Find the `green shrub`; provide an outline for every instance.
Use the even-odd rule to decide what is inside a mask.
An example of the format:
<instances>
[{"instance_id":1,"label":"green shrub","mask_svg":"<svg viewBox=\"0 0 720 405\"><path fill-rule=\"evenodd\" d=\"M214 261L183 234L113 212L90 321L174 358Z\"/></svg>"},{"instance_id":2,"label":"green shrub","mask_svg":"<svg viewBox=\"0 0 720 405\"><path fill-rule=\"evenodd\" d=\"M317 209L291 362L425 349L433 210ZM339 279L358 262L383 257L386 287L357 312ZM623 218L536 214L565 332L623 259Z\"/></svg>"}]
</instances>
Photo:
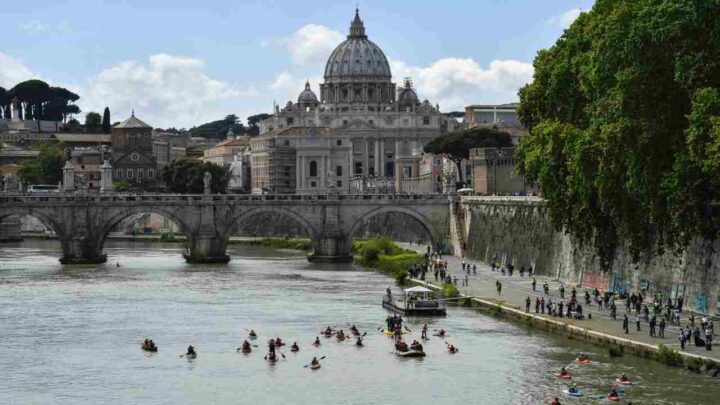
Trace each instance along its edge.
<instances>
[{"instance_id":1,"label":"green shrub","mask_svg":"<svg viewBox=\"0 0 720 405\"><path fill-rule=\"evenodd\" d=\"M286 238L278 238L266 237L261 239L244 240L240 243L247 245L263 246L281 249L293 249L307 251L312 250L312 242L308 239L297 239L285 237Z\"/></svg>"},{"instance_id":2,"label":"green shrub","mask_svg":"<svg viewBox=\"0 0 720 405\"><path fill-rule=\"evenodd\" d=\"M657 360L665 364L670 366L674 366L678 367L683 365L683 361L682 357L678 351L668 347L663 344L658 344L658 351L656 355Z\"/></svg>"},{"instance_id":3,"label":"green shrub","mask_svg":"<svg viewBox=\"0 0 720 405\"><path fill-rule=\"evenodd\" d=\"M442 291L443 295L446 299L449 298L456 298L460 295L458 289L456 285L452 283L443 283Z\"/></svg>"},{"instance_id":4,"label":"green shrub","mask_svg":"<svg viewBox=\"0 0 720 405\"><path fill-rule=\"evenodd\" d=\"M403 270L399 270L394 273L395 279L398 285L404 285L406 281L409 276L409 274L406 270L402 269Z\"/></svg>"},{"instance_id":5,"label":"green shrub","mask_svg":"<svg viewBox=\"0 0 720 405\"><path fill-rule=\"evenodd\" d=\"M394 274L400 270L404 270L424 260L424 256L413 251L402 249L386 237L382 237L368 240L354 241L352 247L356 262L365 267L375 268L383 272L390 274Z\"/></svg>"},{"instance_id":6,"label":"green shrub","mask_svg":"<svg viewBox=\"0 0 720 405\"><path fill-rule=\"evenodd\" d=\"M687 369L694 372L699 373L700 373L703 367L703 363L702 359L696 358L689 358L686 364Z\"/></svg>"}]
</instances>

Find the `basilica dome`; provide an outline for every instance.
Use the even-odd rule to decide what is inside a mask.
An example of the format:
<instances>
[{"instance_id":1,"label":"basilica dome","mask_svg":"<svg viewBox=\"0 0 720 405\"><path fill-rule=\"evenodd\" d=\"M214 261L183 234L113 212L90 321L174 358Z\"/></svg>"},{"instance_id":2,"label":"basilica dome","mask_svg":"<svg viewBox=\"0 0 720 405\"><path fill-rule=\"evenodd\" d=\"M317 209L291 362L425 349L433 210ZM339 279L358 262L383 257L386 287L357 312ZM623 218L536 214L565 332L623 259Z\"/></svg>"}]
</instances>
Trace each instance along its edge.
<instances>
[{"instance_id":1,"label":"basilica dome","mask_svg":"<svg viewBox=\"0 0 720 405\"><path fill-rule=\"evenodd\" d=\"M381 48L367 38L363 22L359 16L359 12L356 8L356 13L354 19L351 23L349 34L346 40L339 44L331 54L327 62L324 76L326 81L336 79L347 79L365 77L389 82L391 78L391 70L387 59Z\"/></svg>"},{"instance_id":2,"label":"basilica dome","mask_svg":"<svg viewBox=\"0 0 720 405\"><path fill-rule=\"evenodd\" d=\"M306 81L305 88L298 97L298 104L318 104L318 99L315 93L311 90L310 85L308 81Z\"/></svg>"}]
</instances>

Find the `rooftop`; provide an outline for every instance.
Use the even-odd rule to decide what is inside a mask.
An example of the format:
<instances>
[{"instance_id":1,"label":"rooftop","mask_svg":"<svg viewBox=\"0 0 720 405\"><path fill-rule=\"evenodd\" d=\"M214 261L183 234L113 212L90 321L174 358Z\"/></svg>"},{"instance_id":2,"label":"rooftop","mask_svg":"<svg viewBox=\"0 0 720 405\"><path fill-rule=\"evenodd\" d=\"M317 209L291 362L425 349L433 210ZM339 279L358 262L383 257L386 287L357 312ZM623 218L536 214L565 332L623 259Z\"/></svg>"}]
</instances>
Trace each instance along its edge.
<instances>
[{"instance_id":1,"label":"rooftop","mask_svg":"<svg viewBox=\"0 0 720 405\"><path fill-rule=\"evenodd\" d=\"M134 112L133 110L131 117L122 122L114 127L115 128L129 129L138 128L153 128L147 124L134 116Z\"/></svg>"}]
</instances>

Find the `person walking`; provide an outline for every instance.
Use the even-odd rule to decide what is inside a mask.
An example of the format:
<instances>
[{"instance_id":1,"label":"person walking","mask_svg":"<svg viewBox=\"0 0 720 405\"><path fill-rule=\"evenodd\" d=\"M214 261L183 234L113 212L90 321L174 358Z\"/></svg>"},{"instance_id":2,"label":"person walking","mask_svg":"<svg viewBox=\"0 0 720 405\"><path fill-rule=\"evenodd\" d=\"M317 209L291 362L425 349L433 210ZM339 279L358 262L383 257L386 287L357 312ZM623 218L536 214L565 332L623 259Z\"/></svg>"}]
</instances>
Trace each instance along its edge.
<instances>
[{"instance_id":1,"label":"person walking","mask_svg":"<svg viewBox=\"0 0 720 405\"><path fill-rule=\"evenodd\" d=\"M664 338L664 333L666 325L665 319L663 318L662 317L659 323L659 336L660 338Z\"/></svg>"},{"instance_id":2,"label":"person walking","mask_svg":"<svg viewBox=\"0 0 720 405\"><path fill-rule=\"evenodd\" d=\"M475 263L473 263L472 269L473 275L477 275L476 274L477 267Z\"/></svg>"},{"instance_id":3,"label":"person walking","mask_svg":"<svg viewBox=\"0 0 720 405\"><path fill-rule=\"evenodd\" d=\"M636 314L636 331L640 332L641 330L641 319L640 314Z\"/></svg>"},{"instance_id":4,"label":"person walking","mask_svg":"<svg viewBox=\"0 0 720 405\"><path fill-rule=\"evenodd\" d=\"M627 316L627 314L624 315L623 324L623 329L625 334L628 334L629 332L629 320Z\"/></svg>"},{"instance_id":5,"label":"person walking","mask_svg":"<svg viewBox=\"0 0 720 405\"><path fill-rule=\"evenodd\" d=\"M468 275L466 272L464 280L464 284L466 287L469 286L468 279Z\"/></svg>"},{"instance_id":6,"label":"person walking","mask_svg":"<svg viewBox=\"0 0 720 405\"><path fill-rule=\"evenodd\" d=\"M536 298L535 303L535 313L537 314L539 312L540 304L540 300L537 296Z\"/></svg>"},{"instance_id":7,"label":"person walking","mask_svg":"<svg viewBox=\"0 0 720 405\"><path fill-rule=\"evenodd\" d=\"M681 332L678 338L679 338L680 343L681 347L681 350L685 350L686 337L684 333L681 330Z\"/></svg>"},{"instance_id":8,"label":"person walking","mask_svg":"<svg viewBox=\"0 0 720 405\"><path fill-rule=\"evenodd\" d=\"M532 280L532 290L535 291L536 291L536 279L533 275Z\"/></svg>"},{"instance_id":9,"label":"person walking","mask_svg":"<svg viewBox=\"0 0 720 405\"><path fill-rule=\"evenodd\" d=\"M540 306L541 314L545 314L545 302L544 297L541 297L540 302Z\"/></svg>"},{"instance_id":10,"label":"person walking","mask_svg":"<svg viewBox=\"0 0 720 405\"><path fill-rule=\"evenodd\" d=\"M712 341L713 335L712 330L708 327L705 331L705 337L706 349L707 351L711 351L712 349Z\"/></svg>"},{"instance_id":11,"label":"person walking","mask_svg":"<svg viewBox=\"0 0 720 405\"><path fill-rule=\"evenodd\" d=\"M650 335L651 337L655 337L656 335L655 327L657 322L656 317L657 316L653 315L649 322L650 330Z\"/></svg>"},{"instance_id":12,"label":"person walking","mask_svg":"<svg viewBox=\"0 0 720 405\"><path fill-rule=\"evenodd\" d=\"M526 313L529 313L530 310L531 300L529 296L527 296L526 301L526 309L525 307Z\"/></svg>"},{"instance_id":13,"label":"person walking","mask_svg":"<svg viewBox=\"0 0 720 405\"><path fill-rule=\"evenodd\" d=\"M499 295L501 294L502 286L501 282L498 280L496 280L496 284L497 294Z\"/></svg>"}]
</instances>

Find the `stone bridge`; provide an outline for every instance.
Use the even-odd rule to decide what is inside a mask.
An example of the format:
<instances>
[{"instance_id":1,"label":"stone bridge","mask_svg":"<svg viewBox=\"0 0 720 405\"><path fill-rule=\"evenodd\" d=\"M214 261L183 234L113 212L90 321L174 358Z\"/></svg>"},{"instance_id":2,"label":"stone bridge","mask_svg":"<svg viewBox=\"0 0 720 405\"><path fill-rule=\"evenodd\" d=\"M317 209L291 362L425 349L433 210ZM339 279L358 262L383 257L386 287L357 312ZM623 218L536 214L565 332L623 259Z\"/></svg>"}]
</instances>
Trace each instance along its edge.
<instances>
[{"instance_id":1,"label":"stone bridge","mask_svg":"<svg viewBox=\"0 0 720 405\"><path fill-rule=\"evenodd\" d=\"M279 221L289 218L298 222L311 240L314 250L308 259L322 261L343 261L351 259L352 236L364 223L374 216L391 212L404 214L419 222L427 231L434 246L448 238L450 216L448 196L439 195L183 195L160 194L156 195L88 194L58 194L41 196L19 195L0 195L0 219L12 215L30 215L36 217L54 231L61 242L63 253L60 263L94 263L106 261L103 246L109 231L124 218L143 213L155 213L167 217L179 226L187 238L185 258L190 263L227 262L226 245L229 238L238 225L255 214L266 213L276 214Z\"/></svg>"}]
</instances>

